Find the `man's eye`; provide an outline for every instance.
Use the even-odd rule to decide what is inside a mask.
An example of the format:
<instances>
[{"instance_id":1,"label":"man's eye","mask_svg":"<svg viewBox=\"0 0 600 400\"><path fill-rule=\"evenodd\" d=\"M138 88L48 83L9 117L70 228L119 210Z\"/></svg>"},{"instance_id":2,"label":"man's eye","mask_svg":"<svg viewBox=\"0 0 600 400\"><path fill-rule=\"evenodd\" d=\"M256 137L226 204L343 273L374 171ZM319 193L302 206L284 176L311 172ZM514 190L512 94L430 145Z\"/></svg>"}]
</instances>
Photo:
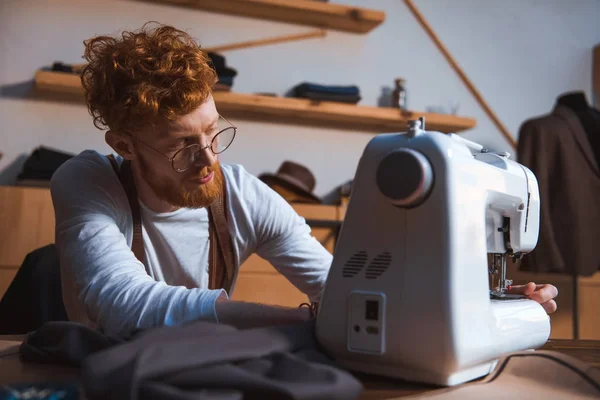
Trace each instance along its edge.
<instances>
[{"instance_id":1,"label":"man's eye","mask_svg":"<svg viewBox=\"0 0 600 400\"><path fill-rule=\"evenodd\" d=\"M184 147L187 143L188 142L184 139L183 139L169 146L169 150L175 151L180 149Z\"/></svg>"}]
</instances>

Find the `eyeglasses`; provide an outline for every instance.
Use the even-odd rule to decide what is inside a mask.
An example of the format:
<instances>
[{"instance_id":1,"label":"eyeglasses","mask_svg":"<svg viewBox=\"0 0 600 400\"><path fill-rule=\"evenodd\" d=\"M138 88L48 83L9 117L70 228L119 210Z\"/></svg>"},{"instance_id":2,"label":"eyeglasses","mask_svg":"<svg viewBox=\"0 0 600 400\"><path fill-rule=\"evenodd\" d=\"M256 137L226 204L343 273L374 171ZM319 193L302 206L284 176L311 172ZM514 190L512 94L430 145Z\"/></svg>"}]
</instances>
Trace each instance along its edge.
<instances>
[{"instance_id":1,"label":"eyeglasses","mask_svg":"<svg viewBox=\"0 0 600 400\"><path fill-rule=\"evenodd\" d=\"M213 154L217 155L222 153L230 147L237 133L237 127L232 124L226 119L220 115L218 116L227 122L230 126L220 130L212 139L210 144L206 146L202 146L199 144L191 144L179 150L171 157L168 156L136 137L130 134L132 138L147 146L170 161L173 169L177 172L183 172L187 170L192 166L196 164L197 159L203 150L209 149Z\"/></svg>"}]
</instances>

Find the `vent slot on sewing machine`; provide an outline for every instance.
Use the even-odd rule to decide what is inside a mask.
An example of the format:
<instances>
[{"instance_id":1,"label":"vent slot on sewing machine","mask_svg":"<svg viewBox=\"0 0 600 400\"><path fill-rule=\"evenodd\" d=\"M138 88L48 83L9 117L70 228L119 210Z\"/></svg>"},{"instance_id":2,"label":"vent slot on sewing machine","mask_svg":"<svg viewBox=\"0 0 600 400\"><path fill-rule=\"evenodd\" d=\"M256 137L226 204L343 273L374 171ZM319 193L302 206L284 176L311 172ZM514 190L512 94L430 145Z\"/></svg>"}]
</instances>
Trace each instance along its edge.
<instances>
[{"instance_id":1,"label":"vent slot on sewing machine","mask_svg":"<svg viewBox=\"0 0 600 400\"><path fill-rule=\"evenodd\" d=\"M344 278L351 278L358 274L362 270L366 264L368 256L366 251L360 251L351 256L344 266L342 270L342 274Z\"/></svg>"},{"instance_id":2,"label":"vent slot on sewing machine","mask_svg":"<svg viewBox=\"0 0 600 400\"><path fill-rule=\"evenodd\" d=\"M369 265L365 272L365 277L368 279L375 279L379 277L387 270L391 263L391 253L387 252L383 252L374 259Z\"/></svg>"}]
</instances>

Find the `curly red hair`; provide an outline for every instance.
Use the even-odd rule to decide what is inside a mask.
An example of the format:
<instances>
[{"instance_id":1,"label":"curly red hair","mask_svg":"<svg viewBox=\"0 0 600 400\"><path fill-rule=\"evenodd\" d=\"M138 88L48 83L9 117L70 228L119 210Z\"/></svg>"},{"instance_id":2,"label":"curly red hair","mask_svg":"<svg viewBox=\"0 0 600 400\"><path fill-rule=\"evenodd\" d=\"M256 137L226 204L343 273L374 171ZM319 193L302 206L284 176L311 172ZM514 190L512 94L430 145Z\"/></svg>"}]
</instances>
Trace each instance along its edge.
<instances>
[{"instance_id":1,"label":"curly red hair","mask_svg":"<svg viewBox=\"0 0 600 400\"><path fill-rule=\"evenodd\" d=\"M84 41L85 47L84 57L88 62L81 71L81 78L89 111L93 117L95 126L100 129L107 128L118 133L131 133L185 115L200 106L210 95L212 87L217 80L217 76L207 55L190 35L173 27L159 24L157 28L150 28L148 22L139 31L124 31L120 37L98 36Z\"/></svg>"}]
</instances>

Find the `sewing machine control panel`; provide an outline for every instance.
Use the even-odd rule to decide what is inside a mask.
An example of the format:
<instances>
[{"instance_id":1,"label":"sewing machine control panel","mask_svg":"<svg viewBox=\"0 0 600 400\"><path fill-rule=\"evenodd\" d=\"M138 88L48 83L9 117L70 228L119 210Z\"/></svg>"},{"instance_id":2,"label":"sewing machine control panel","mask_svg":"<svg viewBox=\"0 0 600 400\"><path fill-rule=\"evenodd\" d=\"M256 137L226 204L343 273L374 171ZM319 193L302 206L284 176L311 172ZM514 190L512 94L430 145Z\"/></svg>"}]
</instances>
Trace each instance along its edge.
<instances>
[{"instance_id":1,"label":"sewing machine control panel","mask_svg":"<svg viewBox=\"0 0 600 400\"><path fill-rule=\"evenodd\" d=\"M376 354L383 354L385 351L385 295L382 293L358 291L352 291L349 296L348 319L348 351Z\"/></svg>"}]
</instances>

